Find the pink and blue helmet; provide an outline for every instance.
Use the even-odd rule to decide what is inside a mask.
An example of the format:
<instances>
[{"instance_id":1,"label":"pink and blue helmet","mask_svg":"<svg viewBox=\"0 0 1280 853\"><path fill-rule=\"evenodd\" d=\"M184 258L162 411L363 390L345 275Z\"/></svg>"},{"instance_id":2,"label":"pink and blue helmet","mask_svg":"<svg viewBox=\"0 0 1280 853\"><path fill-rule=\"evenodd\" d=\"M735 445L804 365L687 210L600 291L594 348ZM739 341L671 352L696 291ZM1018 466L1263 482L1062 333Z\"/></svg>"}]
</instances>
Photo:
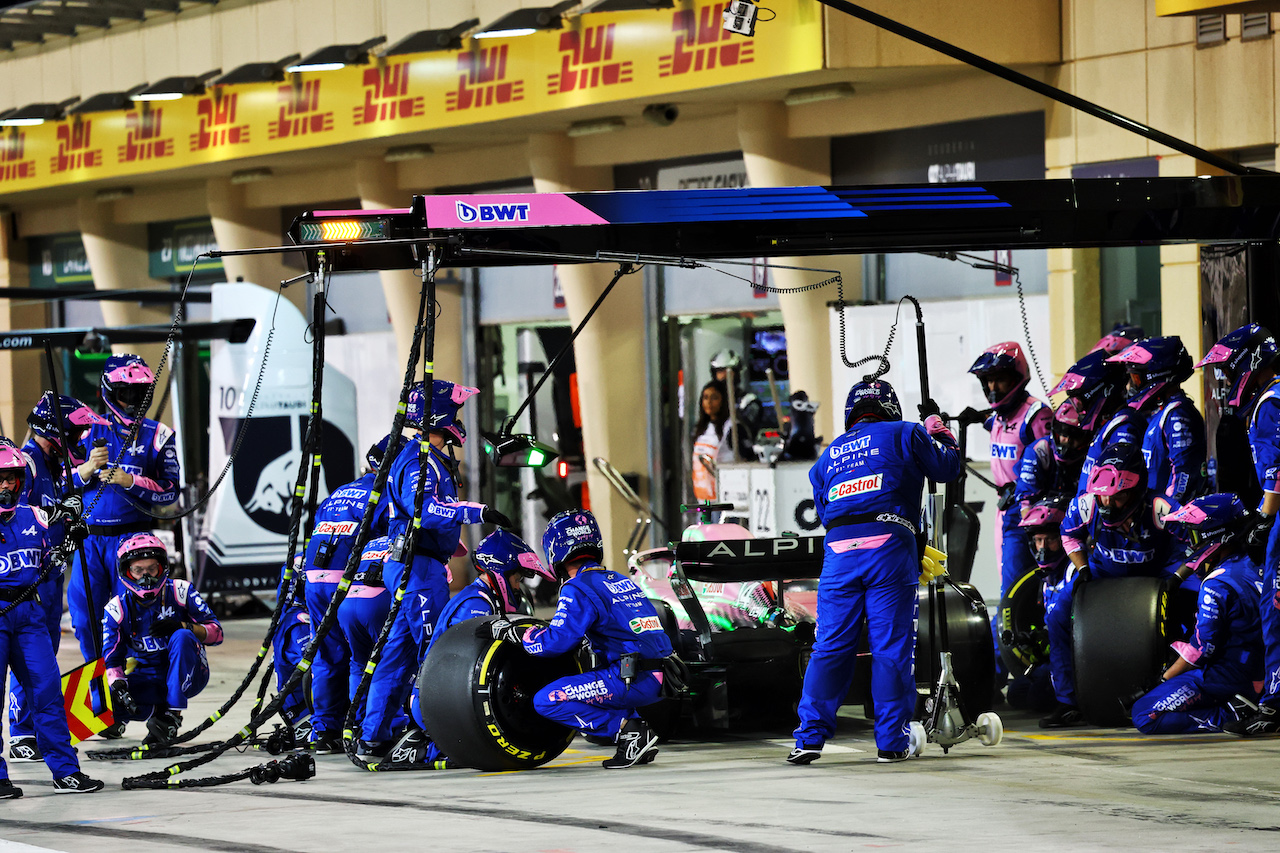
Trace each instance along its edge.
<instances>
[{"instance_id":1,"label":"pink and blue helmet","mask_svg":"<svg viewBox=\"0 0 1280 853\"><path fill-rule=\"evenodd\" d=\"M584 557L600 560L604 557L603 538L597 521L590 511L581 509L561 512L551 518L542 538L542 547L548 564L558 572L561 565L575 558Z\"/></svg>"},{"instance_id":2,"label":"pink and blue helmet","mask_svg":"<svg viewBox=\"0 0 1280 853\"><path fill-rule=\"evenodd\" d=\"M1068 494L1052 494L1032 505L1019 523L1019 527L1026 529L1031 550L1038 567L1042 569L1055 569L1066 559L1066 554L1060 543L1060 527L1072 499ZM1046 534L1059 537L1059 545L1055 548L1043 547L1037 548L1032 537L1037 534Z\"/></svg>"},{"instance_id":3,"label":"pink and blue helmet","mask_svg":"<svg viewBox=\"0 0 1280 853\"><path fill-rule=\"evenodd\" d=\"M1194 549L1184 562L1194 570L1199 570L1215 554L1235 541L1247 526L1251 514L1237 495L1227 493L1216 493L1200 497L1187 503L1164 518L1172 533L1191 543Z\"/></svg>"},{"instance_id":4,"label":"pink and blue helmet","mask_svg":"<svg viewBox=\"0 0 1280 853\"><path fill-rule=\"evenodd\" d=\"M1191 376L1193 372L1192 360L1178 335L1147 338L1131 345L1108 360L1122 365L1127 372L1142 377L1142 384L1131 391L1127 404L1133 409L1141 411L1153 397L1169 386L1176 387Z\"/></svg>"},{"instance_id":5,"label":"pink and blue helmet","mask_svg":"<svg viewBox=\"0 0 1280 853\"><path fill-rule=\"evenodd\" d=\"M1095 430L1119 408L1124 398L1127 379L1122 365L1110 361L1110 354L1104 350L1098 349L1087 354L1072 365L1050 392L1051 396L1063 393L1083 401L1085 414L1081 425L1086 429Z\"/></svg>"},{"instance_id":6,"label":"pink and blue helmet","mask_svg":"<svg viewBox=\"0 0 1280 853\"><path fill-rule=\"evenodd\" d=\"M437 379L433 383L430 415L426 416L426 401L423 385L420 381L411 388L407 403L406 414L406 424L422 431L440 431L446 434L448 442L461 446L466 441L466 432L459 417L461 406L472 396L479 393L479 389Z\"/></svg>"},{"instance_id":7,"label":"pink and blue helmet","mask_svg":"<svg viewBox=\"0 0 1280 853\"><path fill-rule=\"evenodd\" d=\"M515 534L507 530L499 528L479 542L472 554L472 560L478 572L489 575L492 584L502 598L505 612L514 612L518 606L516 594L509 581L509 573L516 572L526 578L540 577L553 583L557 581L556 574L543 564L531 547Z\"/></svg>"},{"instance_id":8,"label":"pink and blue helmet","mask_svg":"<svg viewBox=\"0 0 1280 853\"><path fill-rule=\"evenodd\" d=\"M1137 444L1129 442L1117 442L1104 448L1097 462L1090 472L1085 493L1096 496L1117 496L1127 492L1136 492L1133 496L1122 504L1112 503L1109 507L1098 502L1097 509L1103 524L1113 527L1125 521L1138 507L1137 492L1144 491L1147 478L1147 467L1141 449Z\"/></svg>"},{"instance_id":9,"label":"pink and blue helmet","mask_svg":"<svg viewBox=\"0 0 1280 853\"><path fill-rule=\"evenodd\" d=\"M0 510L7 511L15 507L25 492L28 481L28 461L24 453L8 438L0 437L0 472L11 472L17 476L18 482L14 489L0 489Z\"/></svg>"},{"instance_id":10,"label":"pink and blue helmet","mask_svg":"<svg viewBox=\"0 0 1280 853\"><path fill-rule=\"evenodd\" d=\"M984 396L990 405L998 411L1013 405L1015 401L1019 400L1030 380L1030 368L1019 344L1013 341L1006 341L988 347L975 361L969 369L981 382ZM1017 381L1008 393L1001 395L990 387L988 379L991 375L1000 372L1009 372L1016 375Z\"/></svg>"},{"instance_id":11,"label":"pink and blue helmet","mask_svg":"<svg viewBox=\"0 0 1280 853\"><path fill-rule=\"evenodd\" d=\"M168 575L169 567L167 550L162 542L151 533L138 533L129 537L122 542L117 550L117 572L121 581L130 592L141 598L152 597L159 594ZM156 559L160 563L161 571L157 577L144 576L141 580L130 577L129 568L134 561L148 558Z\"/></svg>"},{"instance_id":12,"label":"pink and blue helmet","mask_svg":"<svg viewBox=\"0 0 1280 853\"><path fill-rule=\"evenodd\" d=\"M1092 353L1101 351L1111 355L1118 354L1133 343L1147 337L1141 326L1124 324L1117 322L1111 331L1102 337L1089 352Z\"/></svg>"},{"instance_id":13,"label":"pink and blue helmet","mask_svg":"<svg viewBox=\"0 0 1280 853\"><path fill-rule=\"evenodd\" d=\"M1280 351L1274 338L1265 328L1256 323L1250 323L1236 329L1220 339L1194 367L1213 366L1220 385L1230 382L1229 387L1222 389L1221 401L1225 407L1235 410L1247 409L1260 390L1257 383L1252 381L1257 372L1270 368L1274 370Z\"/></svg>"},{"instance_id":14,"label":"pink and blue helmet","mask_svg":"<svg viewBox=\"0 0 1280 853\"><path fill-rule=\"evenodd\" d=\"M142 407L148 393L156 380L154 374L141 357L135 354L110 355L105 364L100 378L100 394L107 407L123 425L131 425L134 419L145 414Z\"/></svg>"},{"instance_id":15,"label":"pink and blue helmet","mask_svg":"<svg viewBox=\"0 0 1280 853\"><path fill-rule=\"evenodd\" d=\"M77 466L86 460L80 448L81 441L93 425L105 425L109 422L78 399L65 395L59 395L58 401L61 412L61 424L65 429L70 448L70 459ZM27 417L27 422L35 435L51 443L58 451L62 452L62 432L54 405L52 392L46 392Z\"/></svg>"}]
</instances>

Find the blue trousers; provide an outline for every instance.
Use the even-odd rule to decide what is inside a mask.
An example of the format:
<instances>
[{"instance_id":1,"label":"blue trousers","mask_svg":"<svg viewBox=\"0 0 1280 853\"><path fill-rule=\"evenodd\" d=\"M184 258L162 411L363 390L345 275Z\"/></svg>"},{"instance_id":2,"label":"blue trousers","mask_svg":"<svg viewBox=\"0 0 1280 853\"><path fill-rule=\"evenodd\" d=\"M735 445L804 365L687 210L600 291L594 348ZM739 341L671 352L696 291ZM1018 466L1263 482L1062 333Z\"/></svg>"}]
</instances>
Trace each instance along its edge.
<instances>
[{"instance_id":1,"label":"blue trousers","mask_svg":"<svg viewBox=\"0 0 1280 853\"><path fill-rule=\"evenodd\" d=\"M114 535L87 535L81 549L77 549L66 582L68 605L75 634L85 661L95 659L95 635L101 636L103 614L106 604L118 592L117 569L117 550L122 541L133 534ZM87 562L93 601L88 600L81 564L82 557Z\"/></svg>"},{"instance_id":2,"label":"blue trousers","mask_svg":"<svg viewBox=\"0 0 1280 853\"><path fill-rule=\"evenodd\" d=\"M38 591L53 651L55 655L60 645L63 584L62 574L58 574L41 585ZM10 687L9 712L10 738L34 736L35 726L32 710L26 700L24 688L12 672L9 681Z\"/></svg>"},{"instance_id":3,"label":"blue trousers","mask_svg":"<svg viewBox=\"0 0 1280 853\"><path fill-rule=\"evenodd\" d=\"M1280 521L1271 528L1265 556L1260 612L1265 654L1265 676L1262 701L1274 707L1280 705L1280 574L1277 570L1280 566Z\"/></svg>"},{"instance_id":4,"label":"blue trousers","mask_svg":"<svg viewBox=\"0 0 1280 853\"><path fill-rule=\"evenodd\" d=\"M340 733L347 709L347 674L350 658L349 646L340 624L334 624L318 646L311 671L312 727L318 738ZM305 596L313 633L320 624L338 587L337 583L307 582Z\"/></svg>"},{"instance_id":5,"label":"blue trousers","mask_svg":"<svg viewBox=\"0 0 1280 853\"><path fill-rule=\"evenodd\" d=\"M859 640L865 623L872 659L871 685L875 709L875 737L879 750L904 751L909 744L909 725L915 706L914 659L917 585L919 569L914 542L908 536L894 534L878 548L856 549L837 555L827 546L818 590L816 638L806 673L799 708L799 725L794 734L798 745L818 748L835 734L836 713L852 682Z\"/></svg>"},{"instance_id":6,"label":"blue trousers","mask_svg":"<svg viewBox=\"0 0 1280 853\"><path fill-rule=\"evenodd\" d=\"M129 691L138 707L138 719L144 719L154 711L186 709L189 698L195 696L207 686L210 674L205 648L192 631L180 628L169 637L166 654L139 661L138 666L125 677ZM117 716L117 723L125 718Z\"/></svg>"},{"instance_id":7,"label":"blue trousers","mask_svg":"<svg viewBox=\"0 0 1280 853\"><path fill-rule=\"evenodd\" d=\"M346 597L339 606L338 619L351 650L348 677L348 699L353 701L376 641L384 625L390 609L392 594L384 589L382 594L372 597ZM357 725L364 718L363 709L357 709ZM359 588L353 585L352 592L356 592Z\"/></svg>"},{"instance_id":8,"label":"blue trousers","mask_svg":"<svg viewBox=\"0 0 1280 853\"><path fill-rule=\"evenodd\" d=\"M1018 526L1021 516L1020 507L1016 504L1011 508L1000 513L1001 529L996 533L1000 540L1001 599L1019 578L1037 567L1029 549L1029 541L1026 531ZM998 634L998 609L991 614L992 637L994 646L997 689L1003 684L1008 675L999 651Z\"/></svg>"},{"instance_id":9,"label":"blue trousers","mask_svg":"<svg viewBox=\"0 0 1280 853\"><path fill-rule=\"evenodd\" d=\"M407 590L386 643L379 663L372 677L366 705L362 739L379 743L390 739L394 720L401 714L403 704L413 685L436 622L449 597L448 583L441 563L441 570L427 578L424 587Z\"/></svg>"},{"instance_id":10,"label":"blue trousers","mask_svg":"<svg viewBox=\"0 0 1280 853\"><path fill-rule=\"evenodd\" d=\"M10 667L24 688L32 708L37 744L55 780L80 770L77 754L70 744L70 735L64 711L59 672L50 641L43 608L35 602L23 602L0 618L0 682L5 681L5 670ZM8 778L7 767L0 756L0 778Z\"/></svg>"},{"instance_id":11,"label":"blue trousers","mask_svg":"<svg viewBox=\"0 0 1280 853\"><path fill-rule=\"evenodd\" d=\"M619 674L619 664L613 663L603 668L561 678L546 685L534 694L534 708L541 716L569 727L605 737L615 737L627 720L639 717L638 709L661 699L662 679L652 672L644 673L633 679L629 688Z\"/></svg>"},{"instance_id":12,"label":"blue trousers","mask_svg":"<svg viewBox=\"0 0 1280 853\"><path fill-rule=\"evenodd\" d=\"M1055 698L1062 704L1075 706L1072 613L1072 602L1078 574L1071 572L1071 581L1064 579L1054 584L1044 584L1045 623L1049 639L1049 658L1050 680Z\"/></svg>"},{"instance_id":13,"label":"blue trousers","mask_svg":"<svg viewBox=\"0 0 1280 853\"><path fill-rule=\"evenodd\" d=\"M277 678L277 691L281 688L293 672L310 640L310 623L298 617L306 615L306 611L291 606L281 618L281 623L272 640L274 665ZM301 681L286 698L281 708L281 718L291 725L310 716L309 702Z\"/></svg>"},{"instance_id":14,"label":"blue trousers","mask_svg":"<svg viewBox=\"0 0 1280 853\"><path fill-rule=\"evenodd\" d=\"M1246 673L1233 667L1211 667L1207 669L1192 669L1163 682L1136 702L1132 710L1133 724L1144 734L1171 734L1221 731L1224 724L1238 719L1228 706L1228 700L1237 692L1251 699L1257 697L1252 678Z\"/></svg>"}]
</instances>

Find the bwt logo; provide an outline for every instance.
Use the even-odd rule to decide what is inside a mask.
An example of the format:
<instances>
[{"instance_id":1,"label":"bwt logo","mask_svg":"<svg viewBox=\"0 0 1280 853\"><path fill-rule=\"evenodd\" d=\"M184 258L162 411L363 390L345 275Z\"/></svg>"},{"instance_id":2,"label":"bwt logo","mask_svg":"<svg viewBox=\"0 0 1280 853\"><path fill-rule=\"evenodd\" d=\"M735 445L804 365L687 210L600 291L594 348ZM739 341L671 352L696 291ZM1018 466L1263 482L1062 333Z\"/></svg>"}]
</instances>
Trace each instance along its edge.
<instances>
[{"instance_id":1,"label":"bwt logo","mask_svg":"<svg viewBox=\"0 0 1280 853\"><path fill-rule=\"evenodd\" d=\"M526 203L492 204L472 205L459 201L455 203L458 221L465 223L482 222L528 222L530 205Z\"/></svg>"}]
</instances>

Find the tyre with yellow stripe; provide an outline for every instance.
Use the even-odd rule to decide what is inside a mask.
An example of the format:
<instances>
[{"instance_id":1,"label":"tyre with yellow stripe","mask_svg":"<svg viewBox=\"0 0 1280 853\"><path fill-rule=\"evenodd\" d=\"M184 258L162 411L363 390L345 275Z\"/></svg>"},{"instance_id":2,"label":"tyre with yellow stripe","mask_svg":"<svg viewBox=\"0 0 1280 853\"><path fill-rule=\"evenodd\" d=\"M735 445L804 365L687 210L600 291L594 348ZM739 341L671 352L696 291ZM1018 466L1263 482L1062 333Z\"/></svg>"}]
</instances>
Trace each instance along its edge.
<instances>
[{"instance_id":1,"label":"tyre with yellow stripe","mask_svg":"<svg viewBox=\"0 0 1280 853\"><path fill-rule=\"evenodd\" d=\"M480 617L454 625L436 640L421 668L419 676L421 712L426 731L445 754L461 766L488 771L533 769L559 756L572 740L576 731L541 717L532 706L536 691L558 678L582 671L573 654L549 658L530 656L514 644L476 637L476 628L494 617Z\"/></svg>"},{"instance_id":2,"label":"tyre with yellow stripe","mask_svg":"<svg viewBox=\"0 0 1280 853\"><path fill-rule=\"evenodd\" d=\"M996 634L1001 658L1008 672L1019 675L1048 660L1048 633L1045 623L1043 596L1044 570L1037 568L1019 577L1000 600Z\"/></svg>"}]
</instances>

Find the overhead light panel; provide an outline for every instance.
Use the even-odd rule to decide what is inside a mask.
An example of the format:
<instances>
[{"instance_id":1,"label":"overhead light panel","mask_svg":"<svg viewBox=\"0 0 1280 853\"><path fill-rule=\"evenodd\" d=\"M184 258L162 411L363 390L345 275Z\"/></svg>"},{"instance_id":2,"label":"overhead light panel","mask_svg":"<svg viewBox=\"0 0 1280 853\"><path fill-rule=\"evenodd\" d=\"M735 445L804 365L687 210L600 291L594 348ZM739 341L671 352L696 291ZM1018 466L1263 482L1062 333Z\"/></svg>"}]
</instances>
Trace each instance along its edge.
<instances>
[{"instance_id":1,"label":"overhead light panel","mask_svg":"<svg viewBox=\"0 0 1280 853\"><path fill-rule=\"evenodd\" d=\"M206 82L222 73L219 68L196 77L173 77L165 78L136 92L130 96L135 101L159 101L178 100L184 97L204 94Z\"/></svg>"},{"instance_id":2,"label":"overhead light panel","mask_svg":"<svg viewBox=\"0 0 1280 853\"><path fill-rule=\"evenodd\" d=\"M416 144L389 148L384 155L384 161L389 163L420 159L435 153L433 147L428 144Z\"/></svg>"},{"instance_id":3,"label":"overhead light panel","mask_svg":"<svg viewBox=\"0 0 1280 853\"><path fill-rule=\"evenodd\" d=\"M475 39L524 36L542 30L554 30L562 28L562 14L569 9L579 5L579 0L566 0L551 7L518 9L500 18L473 35Z\"/></svg>"},{"instance_id":4,"label":"overhead light panel","mask_svg":"<svg viewBox=\"0 0 1280 853\"><path fill-rule=\"evenodd\" d=\"M566 131L569 137L578 137L615 131L625 127L625 120L617 116L598 119L573 122Z\"/></svg>"},{"instance_id":5,"label":"overhead light panel","mask_svg":"<svg viewBox=\"0 0 1280 853\"><path fill-rule=\"evenodd\" d=\"M107 112L121 110L130 110L133 106L133 95L146 88L145 84L127 91L98 93L76 103L67 110L68 115L79 115L100 112Z\"/></svg>"},{"instance_id":6,"label":"overhead light panel","mask_svg":"<svg viewBox=\"0 0 1280 853\"><path fill-rule=\"evenodd\" d=\"M582 14L587 14L599 12L616 12L650 10L669 9L674 7L674 0L601 0L584 9Z\"/></svg>"},{"instance_id":7,"label":"overhead light panel","mask_svg":"<svg viewBox=\"0 0 1280 853\"><path fill-rule=\"evenodd\" d=\"M540 468L554 460L559 454L554 448L538 442L534 436L527 434L509 434L483 433L482 437L485 452L492 463L498 467L517 467Z\"/></svg>"},{"instance_id":8,"label":"overhead light panel","mask_svg":"<svg viewBox=\"0 0 1280 853\"><path fill-rule=\"evenodd\" d=\"M111 188L99 190L95 194L95 200L100 203L107 203L133 197L134 192L133 188L128 186Z\"/></svg>"},{"instance_id":9,"label":"overhead light panel","mask_svg":"<svg viewBox=\"0 0 1280 853\"><path fill-rule=\"evenodd\" d=\"M255 62L242 65L223 75L211 81L209 85L214 86L249 84L271 82L282 82L285 77L285 68L294 64L300 59L300 54L293 54L276 62Z\"/></svg>"},{"instance_id":10,"label":"overhead light panel","mask_svg":"<svg viewBox=\"0 0 1280 853\"><path fill-rule=\"evenodd\" d=\"M56 121L65 119L67 108L80 99L76 97L60 103L38 103L12 109L0 114L0 126L31 126L40 125L48 121Z\"/></svg>"},{"instance_id":11,"label":"overhead light panel","mask_svg":"<svg viewBox=\"0 0 1280 853\"><path fill-rule=\"evenodd\" d=\"M461 49L463 34L478 26L480 22L478 18L471 18L447 29L435 29L418 31L399 41L383 52L382 56L391 56L408 54Z\"/></svg>"},{"instance_id":12,"label":"overhead light panel","mask_svg":"<svg viewBox=\"0 0 1280 853\"><path fill-rule=\"evenodd\" d=\"M262 167L258 168L243 169L235 171L231 174L230 183L236 185L250 183L269 178L273 176L273 171L269 168Z\"/></svg>"},{"instance_id":13,"label":"overhead light panel","mask_svg":"<svg viewBox=\"0 0 1280 853\"><path fill-rule=\"evenodd\" d=\"M285 68L287 72L293 73L335 70L351 65L362 65L368 63L370 50L386 41L386 36L379 36L359 44L333 45L319 49Z\"/></svg>"},{"instance_id":14,"label":"overhead light panel","mask_svg":"<svg viewBox=\"0 0 1280 853\"><path fill-rule=\"evenodd\" d=\"M793 106L850 97L856 93L852 84L847 82L819 86L799 88L789 91L784 98L784 103L789 106Z\"/></svg>"}]
</instances>

